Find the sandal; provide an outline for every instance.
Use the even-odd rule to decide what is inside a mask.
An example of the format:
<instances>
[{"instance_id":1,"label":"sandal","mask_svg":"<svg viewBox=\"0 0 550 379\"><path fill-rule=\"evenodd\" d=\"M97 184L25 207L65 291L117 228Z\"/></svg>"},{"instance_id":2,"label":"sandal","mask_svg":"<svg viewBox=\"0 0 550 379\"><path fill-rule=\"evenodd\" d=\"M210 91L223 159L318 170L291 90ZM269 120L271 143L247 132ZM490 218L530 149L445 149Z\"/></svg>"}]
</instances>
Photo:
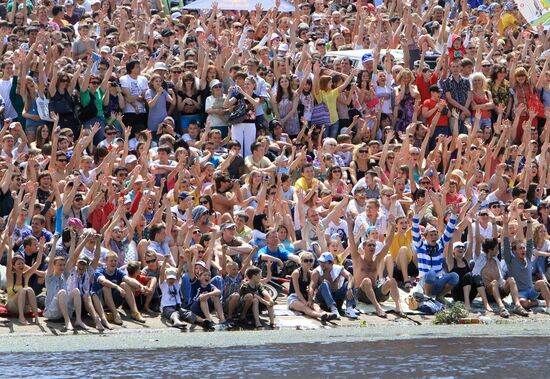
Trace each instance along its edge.
<instances>
[{"instance_id":1,"label":"sandal","mask_svg":"<svg viewBox=\"0 0 550 379\"><path fill-rule=\"evenodd\" d=\"M381 318L387 318L387 314L383 311L382 310L380 314L378 311L375 311L376 315Z\"/></svg>"},{"instance_id":2,"label":"sandal","mask_svg":"<svg viewBox=\"0 0 550 379\"><path fill-rule=\"evenodd\" d=\"M503 307L499 309L499 316L503 318L508 318L510 315L508 311L507 312L506 308Z\"/></svg>"}]
</instances>

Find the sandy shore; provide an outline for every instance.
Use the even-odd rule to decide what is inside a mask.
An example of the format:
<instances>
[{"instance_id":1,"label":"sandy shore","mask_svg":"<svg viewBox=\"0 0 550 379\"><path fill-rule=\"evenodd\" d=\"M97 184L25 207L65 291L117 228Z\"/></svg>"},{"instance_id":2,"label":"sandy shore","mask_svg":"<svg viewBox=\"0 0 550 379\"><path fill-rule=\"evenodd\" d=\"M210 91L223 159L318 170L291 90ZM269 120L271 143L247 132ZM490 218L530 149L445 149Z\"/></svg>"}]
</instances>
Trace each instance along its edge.
<instances>
[{"instance_id":1,"label":"sandy shore","mask_svg":"<svg viewBox=\"0 0 550 379\"><path fill-rule=\"evenodd\" d=\"M62 332L62 324L46 322L40 327L35 325L23 326L13 322L9 325L0 327L0 352L14 352L79 351L122 349L146 349L193 346L206 347L256 345L281 343L363 341L426 338L477 337L550 336L550 317L540 314L533 314L528 318L513 316L506 321L494 315L489 315L495 323L474 325L433 325L433 316L413 315L408 319L402 319L388 313L388 319L383 319L370 315L361 315L359 320L355 321L344 318L333 324L322 325L317 321L297 316L283 316L277 317L281 326L279 330L263 330L259 331L243 330L205 332L199 327L192 327L183 331L169 327L159 317L147 318L147 323L143 325L124 318L124 324L104 333L98 333L94 328L88 331Z\"/></svg>"}]
</instances>

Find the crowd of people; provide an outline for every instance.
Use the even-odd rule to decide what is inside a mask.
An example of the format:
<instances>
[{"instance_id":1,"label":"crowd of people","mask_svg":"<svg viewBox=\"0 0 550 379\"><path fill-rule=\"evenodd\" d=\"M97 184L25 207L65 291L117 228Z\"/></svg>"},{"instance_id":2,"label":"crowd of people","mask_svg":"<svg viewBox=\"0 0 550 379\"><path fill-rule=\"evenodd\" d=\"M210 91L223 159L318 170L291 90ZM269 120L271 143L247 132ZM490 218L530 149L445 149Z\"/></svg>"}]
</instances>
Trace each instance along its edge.
<instances>
[{"instance_id":1,"label":"crowd of people","mask_svg":"<svg viewBox=\"0 0 550 379\"><path fill-rule=\"evenodd\" d=\"M94 327L101 331L123 323L122 316L146 324L148 317L162 317L176 328L196 324L210 330L218 323L229 329L241 322L276 327L275 302L266 286L275 277L289 278L288 309L322 321L359 318L358 302L372 304L378 317L387 317L382 303L392 298L397 316L405 317L403 293L418 294L443 304L460 300L468 310L527 316L541 301L550 313L549 267L550 97L550 34L542 27L528 24L514 2L474 0L386 0L376 5L369 0L294 0L294 13L262 8L262 1L251 11L220 10L217 2L208 10L184 10L180 1L108 0L10 0L0 3L0 124L0 280L7 300L0 309L23 323L62 320L66 329ZM358 62L352 55L330 53L365 50Z\"/></svg>"}]
</instances>

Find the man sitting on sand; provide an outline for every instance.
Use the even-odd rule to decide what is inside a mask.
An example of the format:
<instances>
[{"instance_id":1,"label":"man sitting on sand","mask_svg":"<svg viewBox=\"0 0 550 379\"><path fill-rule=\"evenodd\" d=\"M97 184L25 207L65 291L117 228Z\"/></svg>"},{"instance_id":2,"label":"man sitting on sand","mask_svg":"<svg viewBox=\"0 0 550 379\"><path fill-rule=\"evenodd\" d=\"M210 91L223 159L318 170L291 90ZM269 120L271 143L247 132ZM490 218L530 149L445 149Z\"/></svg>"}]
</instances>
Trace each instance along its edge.
<instances>
[{"instance_id":1,"label":"man sitting on sand","mask_svg":"<svg viewBox=\"0 0 550 379\"><path fill-rule=\"evenodd\" d=\"M457 219L457 215L454 208L452 214L442 236L438 238L438 232L432 225L428 225L424 231L424 239L421 239L420 230L420 216L415 213L413 217L413 224L412 231L414 246L418 259L418 265L420 281L418 286L415 288L415 292L423 292L426 296L433 297L444 304L444 296L450 292L459 282L459 275L453 272L449 273L445 273L443 269L444 255L444 249L451 239L456 227Z\"/></svg>"},{"instance_id":2,"label":"man sitting on sand","mask_svg":"<svg viewBox=\"0 0 550 379\"><path fill-rule=\"evenodd\" d=\"M357 291L357 299L362 302L374 305L376 314L380 317L385 318L386 314L382 309L379 302L386 301L391 294L392 298L396 305L396 313L400 316L404 316L400 304L399 292L396 280L391 276L385 280L377 280L377 269L380 263L384 261L394 237L395 223L392 214L388 220L390 227L385 245L377 255L376 253L376 240L372 239L368 239L365 244L366 248L362 253L358 251L354 238L349 238L349 245L352 259L355 284ZM350 236L353 231L353 217L349 215L347 220Z\"/></svg>"}]
</instances>

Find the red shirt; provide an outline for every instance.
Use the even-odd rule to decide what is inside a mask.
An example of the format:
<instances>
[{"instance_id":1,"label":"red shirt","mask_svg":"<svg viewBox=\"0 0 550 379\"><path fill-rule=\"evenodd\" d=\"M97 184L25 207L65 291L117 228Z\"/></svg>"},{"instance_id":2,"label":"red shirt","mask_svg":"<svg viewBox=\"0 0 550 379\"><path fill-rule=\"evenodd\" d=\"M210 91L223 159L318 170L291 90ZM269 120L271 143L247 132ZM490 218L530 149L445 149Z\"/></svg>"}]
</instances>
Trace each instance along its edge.
<instances>
[{"instance_id":1,"label":"red shirt","mask_svg":"<svg viewBox=\"0 0 550 379\"><path fill-rule=\"evenodd\" d=\"M88 220L93 228L99 233L104 226L110 221L110 215L114 210L114 206L111 202L107 202L103 207L98 207L89 215Z\"/></svg>"},{"instance_id":2,"label":"red shirt","mask_svg":"<svg viewBox=\"0 0 550 379\"><path fill-rule=\"evenodd\" d=\"M436 107L436 106L440 101L441 100L434 101L430 99L428 99L423 102L423 107L428 108L426 109L431 110ZM441 114L437 124L436 126L447 126L449 125L448 118L446 115ZM432 119L436 116L437 112L427 119L427 126L431 125Z\"/></svg>"},{"instance_id":3,"label":"red shirt","mask_svg":"<svg viewBox=\"0 0 550 379\"><path fill-rule=\"evenodd\" d=\"M430 95L429 86L437 84L438 79L434 72L430 77L428 82L425 82L422 74L418 74L416 78L416 83L421 99L422 103L423 102L428 99L430 99Z\"/></svg>"}]
</instances>

